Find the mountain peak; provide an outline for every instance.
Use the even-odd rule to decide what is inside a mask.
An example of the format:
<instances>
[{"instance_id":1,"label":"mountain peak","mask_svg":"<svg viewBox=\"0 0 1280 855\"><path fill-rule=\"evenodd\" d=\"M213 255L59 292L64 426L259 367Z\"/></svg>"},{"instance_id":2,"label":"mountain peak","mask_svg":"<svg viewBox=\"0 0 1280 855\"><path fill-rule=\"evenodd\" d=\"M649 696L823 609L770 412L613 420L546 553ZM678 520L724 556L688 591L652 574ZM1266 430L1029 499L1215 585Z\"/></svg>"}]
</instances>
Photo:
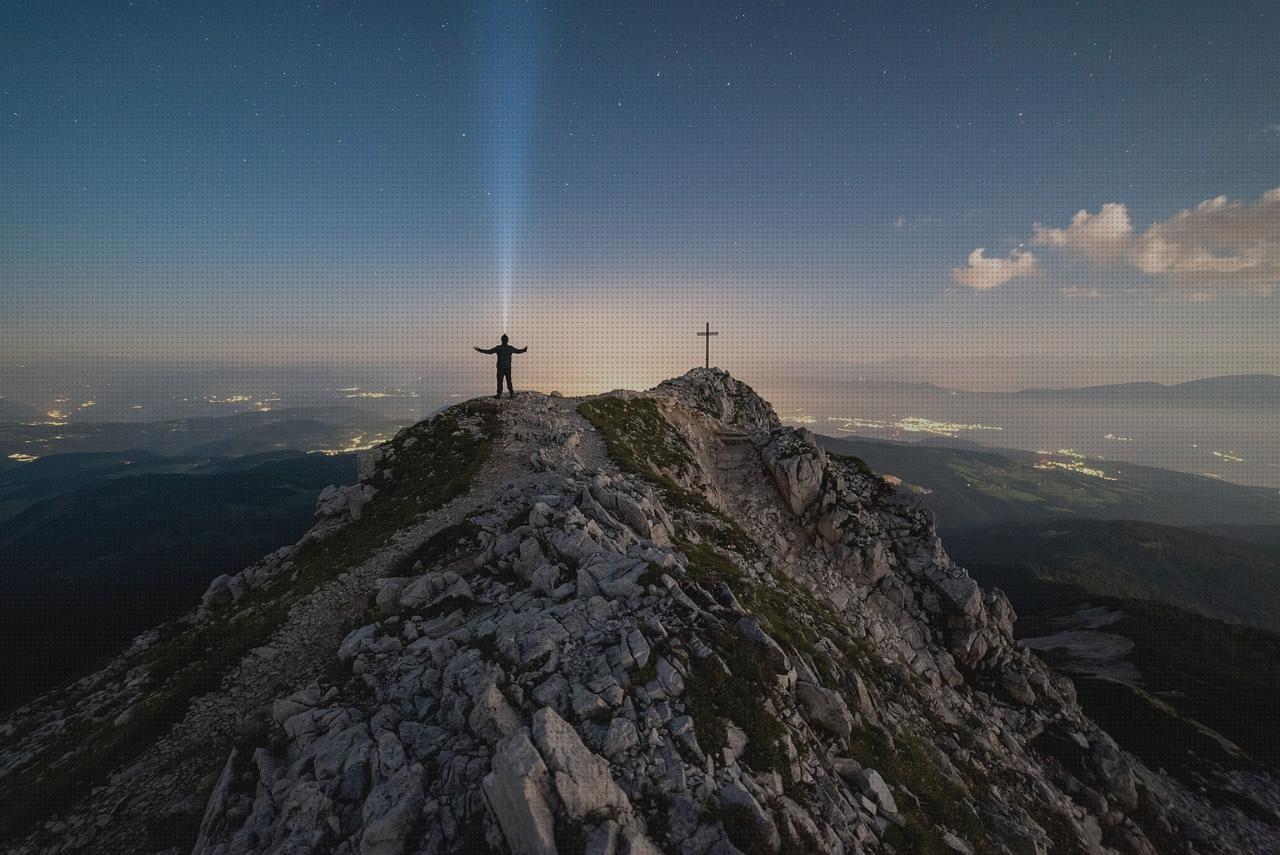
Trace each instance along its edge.
<instances>
[{"instance_id":1,"label":"mountain peak","mask_svg":"<svg viewBox=\"0 0 1280 855\"><path fill-rule=\"evenodd\" d=\"M728 426L754 430L773 430L780 427L780 421L770 404L762 398L747 384L734 378L726 371L716 368L694 368L679 377L665 380L649 393L668 396L687 407L709 413Z\"/></svg>"},{"instance_id":2,"label":"mountain peak","mask_svg":"<svg viewBox=\"0 0 1280 855\"><path fill-rule=\"evenodd\" d=\"M1075 705L1073 686L1012 641L1013 613L1002 593L984 591L946 556L930 515L851 458L825 453L807 431L783 428L767 402L722 370L697 369L649 390L573 399L536 395L464 402L408 429L364 457L359 484L325 491L307 537L212 585L201 608L182 622L145 635L97 675L18 711L0 753L0 795L11 810L2 834L35 851L68 834L98 852L152 847L155 827L189 827L192 851L515 852L957 851L1151 851L1179 838L1164 829L1196 829L1196 851L1258 850L1275 843L1274 827L1214 807L1125 753Z\"/></svg>"}]
</instances>

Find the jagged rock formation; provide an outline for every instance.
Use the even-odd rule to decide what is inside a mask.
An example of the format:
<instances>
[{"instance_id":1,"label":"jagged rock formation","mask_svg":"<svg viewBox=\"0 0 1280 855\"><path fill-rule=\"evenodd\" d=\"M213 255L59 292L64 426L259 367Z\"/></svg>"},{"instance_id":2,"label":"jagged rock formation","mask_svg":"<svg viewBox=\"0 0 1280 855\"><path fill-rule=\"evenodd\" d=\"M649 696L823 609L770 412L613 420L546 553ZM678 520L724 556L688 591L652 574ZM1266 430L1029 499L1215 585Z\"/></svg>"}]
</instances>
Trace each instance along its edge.
<instances>
[{"instance_id":1,"label":"jagged rock formation","mask_svg":"<svg viewBox=\"0 0 1280 855\"><path fill-rule=\"evenodd\" d=\"M828 455L806 431L783 428L768 404L724 372L698 369L649 391L579 399L525 395L512 402L463 404L406 431L364 459L360 484L322 495L316 528L299 543L213 585L189 620L145 635L101 672L19 711L3 729L0 792L28 824L5 826L15 851L135 851L179 846L199 853L508 851L517 853L1042 852L1275 851L1280 844L1275 783L1260 773L1231 782L1249 813L1215 804L1136 762L1080 712L1071 684L1012 641L1014 613L999 591L985 592L948 559L928 514L853 460Z\"/></svg>"}]
</instances>

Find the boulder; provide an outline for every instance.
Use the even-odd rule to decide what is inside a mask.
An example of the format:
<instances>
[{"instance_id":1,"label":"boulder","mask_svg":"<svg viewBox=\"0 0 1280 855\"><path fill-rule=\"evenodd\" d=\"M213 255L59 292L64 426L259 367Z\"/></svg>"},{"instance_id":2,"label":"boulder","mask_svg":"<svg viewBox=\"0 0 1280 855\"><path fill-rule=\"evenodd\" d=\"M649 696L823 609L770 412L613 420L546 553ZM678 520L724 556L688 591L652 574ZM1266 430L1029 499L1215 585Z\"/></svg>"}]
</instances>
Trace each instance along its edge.
<instances>
[{"instance_id":1,"label":"boulder","mask_svg":"<svg viewBox=\"0 0 1280 855\"><path fill-rule=\"evenodd\" d=\"M634 723L623 717L613 718L606 734L603 745L603 751L609 758L616 758L622 755L639 744L639 735Z\"/></svg>"},{"instance_id":2,"label":"boulder","mask_svg":"<svg viewBox=\"0 0 1280 855\"><path fill-rule=\"evenodd\" d=\"M898 810L895 800L889 787L880 774L874 769L865 768L854 777L854 782L860 791L874 802L880 811L889 814L897 814Z\"/></svg>"},{"instance_id":3,"label":"boulder","mask_svg":"<svg viewBox=\"0 0 1280 855\"><path fill-rule=\"evenodd\" d=\"M483 780L483 792L513 855L557 855L554 834L554 795L548 768L531 741L528 728L523 728L499 743L493 757L492 770Z\"/></svg>"},{"instance_id":4,"label":"boulder","mask_svg":"<svg viewBox=\"0 0 1280 855\"><path fill-rule=\"evenodd\" d=\"M966 576L945 577L936 583L937 587L944 596L944 602L954 611L967 617L976 617L982 609L982 596L980 588L974 580Z\"/></svg>"},{"instance_id":5,"label":"boulder","mask_svg":"<svg viewBox=\"0 0 1280 855\"><path fill-rule=\"evenodd\" d=\"M735 782L722 787L717 794L717 798L722 808L735 808L739 814L745 814L751 827L737 830L753 837L762 852L777 853L781 847L781 835L772 816L741 784Z\"/></svg>"},{"instance_id":6,"label":"boulder","mask_svg":"<svg viewBox=\"0 0 1280 855\"><path fill-rule=\"evenodd\" d=\"M797 682L796 690L797 698L807 713L807 718L839 737L847 737L852 731L854 720L843 697L837 692L806 682Z\"/></svg>"},{"instance_id":7,"label":"boulder","mask_svg":"<svg viewBox=\"0 0 1280 855\"><path fill-rule=\"evenodd\" d=\"M1005 692L1017 703L1027 706L1031 706L1035 704L1037 697L1030 685L1026 675L1020 672L1010 671L1001 675L1001 685Z\"/></svg>"},{"instance_id":8,"label":"boulder","mask_svg":"<svg viewBox=\"0 0 1280 855\"><path fill-rule=\"evenodd\" d=\"M792 511L798 515L802 514L813 505L821 494L825 464L825 454L818 448L807 449L794 456L780 456L786 452L771 446L763 452L764 460L777 488Z\"/></svg>"},{"instance_id":9,"label":"boulder","mask_svg":"<svg viewBox=\"0 0 1280 855\"><path fill-rule=\"evenodd\" d=\"M550 707L545 707L534 713L532 729L533 739L552 773L556 791L570 816L579 820L604 815L615 816L631 812L628 798L614 781L607 762L587 748L573 727L566 722Z\"/></svg>"},{"instance_id":10,"label":"boulder","mask_svg":"<svg viewBox=\"0 0 1280 855\"><path fill-rule=\"evenodd\" d=\"M362 811L365 824L359 848L361 855L400 855L405 851L407 834L416 821L425 800L421 782L425 771L419 764L400 767L391 778L376 786L365 801Z\"/></svg>"},{"instance_id":11,"label":"boulder","mask_svg":"<svg viewBox=\"0 0 1280 855\"><path fill-rule=\"evenodd\" d=\"M230 585L232 580L231 576L224 574L213 579L208 588L202 597L201 603L204 608L211 611L227 606L234 600Z\"/></svg>"}]
</instances>

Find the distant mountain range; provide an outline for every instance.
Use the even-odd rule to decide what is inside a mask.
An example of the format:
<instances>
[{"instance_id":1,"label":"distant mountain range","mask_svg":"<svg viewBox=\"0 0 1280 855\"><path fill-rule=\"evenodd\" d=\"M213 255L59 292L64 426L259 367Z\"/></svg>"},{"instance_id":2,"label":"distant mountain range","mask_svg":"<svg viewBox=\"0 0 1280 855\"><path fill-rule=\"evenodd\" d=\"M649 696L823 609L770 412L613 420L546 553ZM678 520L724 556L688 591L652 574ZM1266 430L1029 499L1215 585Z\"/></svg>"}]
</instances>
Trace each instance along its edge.
<instances>
[{"instance_id":1,"label":"distant mountain range","mask_svg":"<svg viewBox=\"0 0 1280 855\"><path fill-rule=\"evenodd\" d=\"M1174 350L1154 350L1132 354L1074 351L1069 354L1031 353L968 356L940 359L935 355L915 355L850 365L847 372L870 379L894 379L935 383L943 386L973 388L978 381L984 389L1016 390L1025 388L1072 387L1126 383L1137 377L1165 383L1177 383L1187 378L1262 373L1280 374L1275 363L1258 350L1233 350L1229 359L1205 359L1203 354Z\"/></svg>"},{"instance_id":2,"label":"distant mountain range","mask_svg":"<svg viewBox=\"0 0 1280 855\"><path fill-rule=\"evenodd\" d=\"M1262 374L1243 374L1210 377L1170 384L1148 381L1140 381L1080 386L1032 386L1013 391L974 390L966 387L965 383L943 384L909 379L903 380L884 377L860 377L849 384L863 389L925 391L945 395L956 394L990 399L1023 400L1039 398L1063 399L1078 403L1139 403L1149 405L1160 403L1233 408L1280 407L1280 375Z\"/></svg>"},{"instance_id":3,"label":"distant mountain range","mask_svg":"<svg viewBox=\"0 0 1280 855\"><path fill-rule=\"evenodd\" d=\"M1033 388L1014 393L1014 397L1025 399L1048 399L1099 404L1142 405L1161 405L1203 408L1246 409L1280 409L1280 376L1264 374L1251 374L1214 377L1173 384L1141 382L1068 388Z\"/></svg>"}]
</instances>

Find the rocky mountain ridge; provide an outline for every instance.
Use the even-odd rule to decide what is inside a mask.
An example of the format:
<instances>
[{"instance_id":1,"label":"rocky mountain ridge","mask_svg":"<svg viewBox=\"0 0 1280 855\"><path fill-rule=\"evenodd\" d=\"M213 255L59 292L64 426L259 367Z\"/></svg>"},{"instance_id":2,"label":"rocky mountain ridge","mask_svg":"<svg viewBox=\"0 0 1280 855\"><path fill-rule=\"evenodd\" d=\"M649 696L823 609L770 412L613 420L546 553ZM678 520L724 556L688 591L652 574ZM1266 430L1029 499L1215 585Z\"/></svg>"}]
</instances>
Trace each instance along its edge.
<instances>
[{"instance_id":1,"label":"rocky mountain ridge","mask_svg":"<svg viewBox=\"0 0 1280 855\"><path fill-rule=\"evenodd\" d=\"M776 853L781 852L1258 852L1280 850L1280 794L1265 773L1238 769L1197 794L1131 758L1079 711L1071 684L1013 641L1013 611L1000 591L985 592L948 558L928 513L852 459L826 453L806 431L783 428L768 403L722 371L699 369L649 390L575 399L526 394L511 402L469 401L407 430L363 459L359 484L325 492L317 525L303 540L212 584L196 614L146 635L100 672L23 708L0 729L0 795L20 813L2 829L13 851L404 852Z\"/></svg>"}]
</instances>

